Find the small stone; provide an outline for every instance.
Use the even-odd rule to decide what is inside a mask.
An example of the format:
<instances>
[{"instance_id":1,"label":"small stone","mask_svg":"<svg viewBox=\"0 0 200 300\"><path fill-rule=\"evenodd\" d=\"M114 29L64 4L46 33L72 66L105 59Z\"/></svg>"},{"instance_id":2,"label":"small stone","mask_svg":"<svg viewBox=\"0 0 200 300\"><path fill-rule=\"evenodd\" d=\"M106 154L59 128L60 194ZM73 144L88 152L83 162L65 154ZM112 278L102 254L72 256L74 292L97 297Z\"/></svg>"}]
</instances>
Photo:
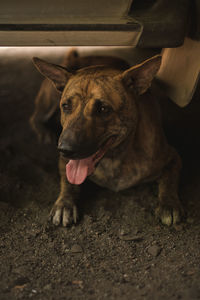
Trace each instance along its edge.
<instances>
[{"instance_id":1,"label":"small stone","mask_svg":"<svg viewBox=\"0 0 200 300\"><path fill-rule=\"evenodd\" d=\"M127 282L129 281L129 276L126 274L124 274L123 277L124 281Z\"/></svg>"},{"instance_id":2,"label":"small stone","mask_svg":"<svg viewBox=\"0 0 200 300\"><path fill-rule=\"evenodd\" d=\"M72 281L73 286L74 285L78 285L77 286L82 289L83 287L83 281L81 280L76 280Z\"/></svg>"},{"instance_id":3,"label":"small stone","mask_svg":"<svg viewBox=\"0 0 200 300\"><path fill-rule=\"evenodd\" d=\"M154 246L150 246L148 249L148 253L155 257L157 257L160 253L162 249L158 246L156 245L152 245Z\"/></svg>"},{"instance_id":4,"label":"small stone","mask_svg":"<svg viewBox=\"0 0 200 300\"><path fill-rule=\"evenodd\" d=\"M190 271L186 272L186 275L190 276L195 274L195 270L188 270Z\"/></svg>"},{"instance_id":5,"label":"small stone","mask_svg":"<svg viewBox=\"0 0 200 300\"><path fill-rule=\"evenodd\" d=\"M178 231L178 232L183 230L184 228L183 224L178 224L174 225L175 230Z\"/></svg>"},{"instance_id":6,"label":"small stone","mask_svg":"<svg viewBox=\"0 0 200 300\"><path fill-rule=\"evenodd\" d=\"M43 289L47 291L51 290L52 286L51 284L46 284L48 285L45 285Z\"/></svg>"},{"instance_id":7,"label":"small stone","mask_svg":"<svg viewBox=\"0 0 200 300\"><path fill-rule=\"evenodd\" d=\"M124 229L120 229L119 231L119 235L122 236L126 234Z\"/></svg>"},{"instance_id":8,"label":"small stone","mask_svg":"<svg viewBox=\"0 0 200 300\"><path fill-rule=\"evenodd\" d=\"M40 233L38 231L33 229L34 230L28 230L27 232L28 238L31 238L38 237L36 236Z\"/></svg>"},{"instance_id":9,"label":"small stone","mask_svg":"<svg viewBox=\"0 0 200 300\"><path fill-rule=\"evenodd\" d=\"M83 251L80 245L76 244L74 244L71 248L71 252L74 253L81 253Z\"/></svg>"},{"instance_id":10,"label":"small stone","mask_svg":"<svg viewBox=\"0 0 200 300\"><path fill-rule=\"evenodd\" d=\"M139 241L143 240L143 237L142 236L134 235L130 235L132 234L128 235L121 235L119 236L121 240L128 241Z\"/></svg>"}]
</instances>

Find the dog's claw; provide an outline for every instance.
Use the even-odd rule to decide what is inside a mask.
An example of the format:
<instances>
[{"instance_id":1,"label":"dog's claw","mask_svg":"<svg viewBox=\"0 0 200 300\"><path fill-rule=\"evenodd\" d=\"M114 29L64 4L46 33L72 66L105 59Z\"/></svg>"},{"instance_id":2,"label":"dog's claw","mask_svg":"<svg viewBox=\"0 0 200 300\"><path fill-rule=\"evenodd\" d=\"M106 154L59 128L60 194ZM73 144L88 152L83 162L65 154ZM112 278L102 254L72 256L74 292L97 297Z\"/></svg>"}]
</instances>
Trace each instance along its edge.
<instances>
[{"instance_id":1,"label":"dog's claw","mask_svg":"<svg viewBox=\"0 0 200 300\"><path fill-rule=\"evenodd\" d=\"M61 218L62 210L63 209L59 208L55 211L54 217L53 215L52 221L54 225L58 226L60 223Z\"/></svg>"},{"instance_id":2,"label":"dog's claw","mask_svg":"<svg viewBox=\"0 0 200 300\"><path fill-rule=\"evenodd\" d=\"M63 212L62 224L65 228L70 222L70 212L66 209L64 207Z\"/></svg>"},{"instance_id":3,"label":"dog's claw","mask_svg":"<svg viewBox=\"0 0 200 300\"><path fill-rule=\"evenodd\" d=\"M78 217L77 209L76 205L72 204L73 205L69 205L69 203L65 205L66 204L56 204L56 202L50 213L49 219L51 220L53 224L57 226L60 225L66 227L73 223L77 223Z\"/></svg>"}]
</instances>

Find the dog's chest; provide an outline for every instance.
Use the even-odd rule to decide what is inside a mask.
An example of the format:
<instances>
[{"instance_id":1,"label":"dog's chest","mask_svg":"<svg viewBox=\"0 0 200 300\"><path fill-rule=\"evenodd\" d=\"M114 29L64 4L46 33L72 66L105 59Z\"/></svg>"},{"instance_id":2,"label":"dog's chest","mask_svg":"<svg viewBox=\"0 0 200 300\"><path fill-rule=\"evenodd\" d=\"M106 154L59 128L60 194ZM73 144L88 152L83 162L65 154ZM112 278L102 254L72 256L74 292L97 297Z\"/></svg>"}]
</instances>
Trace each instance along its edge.
<instances>
[{"instance_id":1,"label":"dog's chest","mask_svg":"<svg viewBox=\"0 0 200 300\"><path fill-rule=\"evenodd\" d=\"M150 166L146 164L145 165L136 163L132 160L122 161L118 159L103 158L100 162L94 173L90 177L91 180L100 186L108 188L116 192L130 187L135 185L142 181L146 178L151 174Z\"/></svg>"}]
</instances>

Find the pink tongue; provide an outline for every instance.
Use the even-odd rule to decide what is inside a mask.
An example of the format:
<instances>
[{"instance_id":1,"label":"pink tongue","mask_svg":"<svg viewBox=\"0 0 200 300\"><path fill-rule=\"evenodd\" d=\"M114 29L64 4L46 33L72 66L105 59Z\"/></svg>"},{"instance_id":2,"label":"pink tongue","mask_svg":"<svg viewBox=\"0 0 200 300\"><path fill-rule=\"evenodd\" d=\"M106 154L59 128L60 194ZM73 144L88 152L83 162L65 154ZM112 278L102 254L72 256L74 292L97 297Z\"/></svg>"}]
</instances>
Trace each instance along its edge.
<instances>
[{"instance_id":1,"label":"pink tongue","mask_svg":"<svg viewBox=\"0 0 200 300\"><path fill-rule=\"evenodd\" d=\"M89 157L84 159L78 160L70 160L66 166L66 175L68 180L71 184L75 184L79 185L79 184L83 183L87 176L91 174L93 172L94 168L93 156L91 156Z\"/></svg>"}]
</instances>

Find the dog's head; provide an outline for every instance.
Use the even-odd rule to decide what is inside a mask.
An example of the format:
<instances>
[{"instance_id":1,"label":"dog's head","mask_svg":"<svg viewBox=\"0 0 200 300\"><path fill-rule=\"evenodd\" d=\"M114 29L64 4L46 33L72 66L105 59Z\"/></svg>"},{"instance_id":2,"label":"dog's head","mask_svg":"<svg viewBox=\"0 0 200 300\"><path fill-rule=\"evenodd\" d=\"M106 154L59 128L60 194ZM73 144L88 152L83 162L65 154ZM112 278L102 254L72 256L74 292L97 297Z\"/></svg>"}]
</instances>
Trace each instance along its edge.
<instances>
[{"instance_id":1,"label":"dog's head","mask_svg":"<svg viewBox=\"0 0 200 300\"><path fill-rule=\"evenodd\" d=\"M98 161L103 157L106 152L111 150L121 144L131 132L134 133L136 129L138 119L137 102L138 96L146 92L160 66L161 60L161 56L156 56L141 64L133 67L123 72L116 69L109 68L105 66L93 66L81 69L72 74L68 70L60 66L49 63L37 58L33 59L36 66L41 73L53 82L55 86L62 94L60 105L61 113L61 124L63 129L59 139L58 148L69 160L66 170L68 179L71 183L78 184L82 183L88 175L92 173Z\"/></svg>"}]
</instances>

